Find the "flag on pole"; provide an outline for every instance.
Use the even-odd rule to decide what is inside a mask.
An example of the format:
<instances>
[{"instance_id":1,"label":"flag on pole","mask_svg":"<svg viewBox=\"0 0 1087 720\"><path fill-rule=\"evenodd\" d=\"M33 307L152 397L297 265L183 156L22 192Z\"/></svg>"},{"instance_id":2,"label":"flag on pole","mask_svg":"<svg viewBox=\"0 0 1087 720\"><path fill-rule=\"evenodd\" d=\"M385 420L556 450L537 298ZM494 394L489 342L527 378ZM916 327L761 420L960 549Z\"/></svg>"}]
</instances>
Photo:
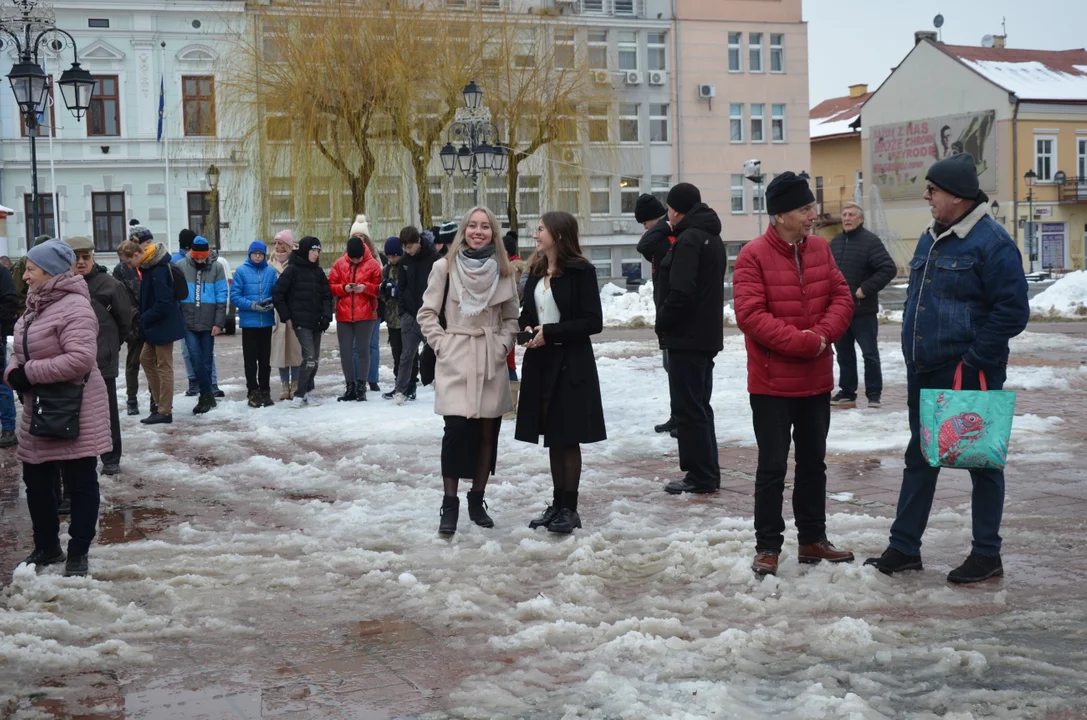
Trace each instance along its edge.
<instances>
[{"instance_id":1,"label":"flag on pole","mask_svg":"<svg viewBox=\"0 0 1087 720\"><path fill-rule=\"evenodd\" d=\"M164 118L164 76L160 78L160 93L158 115L157 143L163 141Z\"/></svg>"},{"instance_id":2,"label":"flag on pole","mask_svg":"<svg viewBox=\"0 0 1087 720\"><path fill-rule=\"evenodd\" d=\"M39 128L45 124L46 114L50 101L50 92L46 91L45 100L41 105L37 117L37 125ZM43 57L41 68L48 78L47 83L51 91L51 77L48 77L49 73L47 67L46 59ZM50 128L50 133L52 133L52 128Z\"/></svg>"}]
</instances>

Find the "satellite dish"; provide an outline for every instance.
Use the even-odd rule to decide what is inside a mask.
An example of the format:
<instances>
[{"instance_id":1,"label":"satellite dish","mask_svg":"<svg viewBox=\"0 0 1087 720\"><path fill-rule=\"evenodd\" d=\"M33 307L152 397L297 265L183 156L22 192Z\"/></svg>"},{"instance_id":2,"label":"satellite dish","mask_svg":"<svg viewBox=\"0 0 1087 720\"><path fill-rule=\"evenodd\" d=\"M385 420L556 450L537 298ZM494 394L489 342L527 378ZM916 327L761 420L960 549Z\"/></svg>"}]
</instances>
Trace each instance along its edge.
<instances>
[{"instance_id":1,"label":"satellite dish","mask_svg":"<svg viewBox=\"0 0 1087 720\"><path fill-rule=\"evenodd\" d=\"M981 46L985 48L993 48L995 43L994 36L990 34L985 34L981 40Z\"/></svg>"},{"instance_id":2,"label":"satellite dish","mask_svg":"<svg viewBox=\"0 0 1087 720\"><path fill-rule=\"evenodd\" d=\"M938 29L942 27L944 23L944 18L942 14L937 14L933 21L934 27Z\"/></svg>"}]
</instances>

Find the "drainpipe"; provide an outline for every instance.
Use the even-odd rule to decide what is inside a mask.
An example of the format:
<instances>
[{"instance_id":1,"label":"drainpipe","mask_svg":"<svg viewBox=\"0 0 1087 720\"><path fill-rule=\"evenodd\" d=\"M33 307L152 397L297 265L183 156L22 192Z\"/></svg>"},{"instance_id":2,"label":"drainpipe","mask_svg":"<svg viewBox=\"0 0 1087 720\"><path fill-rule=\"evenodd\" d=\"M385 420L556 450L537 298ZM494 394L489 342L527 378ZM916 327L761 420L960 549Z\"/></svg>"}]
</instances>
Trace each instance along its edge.
<instances>
[{"instance_id":1,"label":"drainpipe","mask_svg":"<svg viewBox=\"0 0 1087 720\"><path fill-rule=\"evenodd\" d=\"M1018 144L1017 140L1018 136L1018 116L1020 105L1017 98L1013 112L1012 125L1012 171L1013 175L1012 180L1013 214L1013 239L1018 247L1018 204L1019 200L1018 193L1018 182L1019 178L1018 167ZM1034 219L1029 217L1028 222Z\"/></svg>"},{"instance_id":2,"label":"drainpipe","mask_svg":"<svg viewBox=\"0 0 1087 720\"><path fill-rule=\"evenodd\" d=\"M679 24L677 10L677 0L672 0L674 64L674 78L673 85L675 89L676 125L676 183L684 180L683 172L682 133L682 108L679 90L680 67L679 38Z\"/></svg>"}]
</instances>

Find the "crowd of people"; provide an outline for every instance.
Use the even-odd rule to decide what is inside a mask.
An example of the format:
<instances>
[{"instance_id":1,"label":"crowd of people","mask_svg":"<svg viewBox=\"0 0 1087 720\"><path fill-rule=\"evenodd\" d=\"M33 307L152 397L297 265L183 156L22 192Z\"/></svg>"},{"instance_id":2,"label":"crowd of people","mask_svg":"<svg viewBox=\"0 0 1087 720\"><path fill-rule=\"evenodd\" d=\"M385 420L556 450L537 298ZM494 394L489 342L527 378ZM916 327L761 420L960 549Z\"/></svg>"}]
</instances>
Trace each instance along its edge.
<instances>
[{"instance_id":1,"label":"crowd of people","mask_svg":"<svg viewBox=\"0 0 1087 720\"><path fill-rule=\"evenodd\" d=\"M417 384L435 384L435 412L443 417L441 535L457 532L460 480L471 481L466 496L469 521L487 529L495 525L485 500L487 481L496 472L502 419L515 417L515 440L547 446L554 492L530 526L565 535L583 526L578 507L583 445L606 440L605 414L591 337L602 331L603 317L595 268L582 254L577 219L564 212L544 212L533 232L534 253L522 262L515 231L499 238L500 225L488 207L475 207L460 220L423 231L409 226L377 248L364 214L353 222L344 252L325 272L320 239L280 230L271 246L254 240L230 284L207 239L185 229L175 255L143 225L133 224L112 275L95 261L94 244L88 238L39 239L20 262L19 284L0 266L0 327L16 339L0 393L1 447L17 444L34 528L34 552L25 561L42 566L66 561L65 575L84 575L98 511L97 458L106 474L120 473L121 439L116 383L123 343L128 415L140 415L138 370L143 369L151 399L144 425L173 423L173 344L182 340L194 415L216 408L215 340L225 327L228 299L238 310L249 407L272 407L271 371L277 367L283 389L278 399L297 409L321 403L314 391L323 334L335 323L344 390L337 402L363 402L377 386L378 325L385 321L396 374L393 387L380 397L400 405L415 399ZM784 539L783 500L791 445L796 463L792 499L801 563L852 562L855 555L832 544L826 529L826 442L833 406L855 406L859 385L854 344L861 345L868 406L879 407L883 388L876 342L878 295L897 270L878 237L863 228L863 208L846 205L842 233L830 242L812 233L816 200L804 177L785 171L765 188L769 229L744 247L734 264L733 291L737 324L746 338L748 390L758 451L754 488L755 574L776 574ZM937 162L928 171L925 194L933 214L913 257L902 333L911 434L897 515L886 552L866 562L889 574L922 567L920 549L938 474L920 453L918 399L920 388L947 388L957 372L965 389L1003 386L1009 339L1023 330L1029 316L1021 257L1012 239L990 218L972 158L962 153ZM672 186L664 205L648 194L637 200L636 217L647 229L637 248L652 265L657 334L668 379L671 416L655 429L677 438L681 477L663 486L669 495L717 493L721 474L712 400L714 361L723 348L724 287L728 265L720 219L693 184ZM951 582L975 582L1002 574L999 530L1005 489L1002 470L973 470L973 550L949 576ZM58 514L71 514L67 556L58 545ZM7 388L19 394L26 409L16 433L14 401ZM835 384L832 347L838 350L840 391L831 397ZM520 376L515 365L515 345L525 348Z\"/></svg>"}]
</instances>

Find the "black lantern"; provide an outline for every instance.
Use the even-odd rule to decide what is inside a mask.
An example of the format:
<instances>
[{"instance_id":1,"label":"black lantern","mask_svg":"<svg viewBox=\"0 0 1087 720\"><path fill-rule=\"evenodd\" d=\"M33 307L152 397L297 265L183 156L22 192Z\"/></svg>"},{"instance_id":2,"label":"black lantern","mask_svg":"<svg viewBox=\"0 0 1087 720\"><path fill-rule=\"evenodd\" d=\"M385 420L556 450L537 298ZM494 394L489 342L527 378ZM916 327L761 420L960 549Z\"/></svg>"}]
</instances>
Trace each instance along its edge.
<instances>
[{"instance_id":1,"label":"black lantern","mask_svg":"<svg viewBox=\"0 0 1087 720\"><path fill-rule=\"evenodd\" d=\"M485 141L474 148L474 152L477 165L482 171L489 171L493 169L494 153L494 147Z\"/></svg>"},{"instance_id":2,"label":"black lantern","mask_svg":"<svg viewBox=\"0 0 1087 720\"><path fill-rule=\"evenodd\" d=\"M1031 169L1025 173L1024 178L1025 182L1028 187L1034 187L1037 177L1035 170Z\"/></svg>"},{"instance_id":3,"label":"black lantern","mask_svg":"<svg viewBox=\"0 0 1087 720\"><path fill-rule=\"evenodd\" d=\"M452 144L447 142L440 152L440 158L444 172L450 175L456 170L458 154L457 151Z\"/></svg>"},{"instance_id":4,"label":"black lantern","mask_svg":"<svg viewBox=\"0 0 1087 720\"><path fill-rule=\"evenodd\" d=\"M21 62L15 64L8 76L16 100L25 115L36 117L40 110L45 105L48 95L48 77L38 64L30 62Z\"/></svg>"},{"instance_id":5,"label":"black lantern","mask_svg":"<svg viewBox=\"0 0 1087 720\"><path fill-rule=\"evenodd\" d=\"M483 93L473 79L462 91L466 107L472 110L478 110L482 103Z\"/></svg>"},{"instance_id":6,"label":"black lantern","mask_svg":"<svg viewBox=\"0 0 1087 720\"><path fill-rule=\"evenodd\" d=\"M218 189L221 172L216 165L212 164L208 168L206 172L206 178L209 186L214 192Z\"/></svg>"},{"instance_id":7,"label":"black lantern","mask_svg":"<svg viewBox=\"0 0 1087 720\"><path fill-rule=\"evenodd\" d=\"M464 144L462 144L458 151L457 156L458 166L463 175L467 177L472 173L474 156L470 149Z\"/></svg>"},{"instance_id":8,"label":"black lantern","mask_svg":"<svg viewBox=\"0 0 1087 720\"><path fill-rule=\"evenodd\" d=\"M88 109L97 82L89 72L82 68L78 62L74 62L70 68L62 73L58 82L66 107L73 113L77 120L82 118Z\"/></svg>"},{"instance_id":9,"label":"black lantern","mask_svg":"<svg viewBox=\"0 0 1087 720\"><path fill-rule=\"evenodd\" d=\"M508 158L508 153L505 148L501 146L494 147L494 157L492 169L495 174L501 174L505 172L507 168Z\"/></svg>"}]
</instances>

